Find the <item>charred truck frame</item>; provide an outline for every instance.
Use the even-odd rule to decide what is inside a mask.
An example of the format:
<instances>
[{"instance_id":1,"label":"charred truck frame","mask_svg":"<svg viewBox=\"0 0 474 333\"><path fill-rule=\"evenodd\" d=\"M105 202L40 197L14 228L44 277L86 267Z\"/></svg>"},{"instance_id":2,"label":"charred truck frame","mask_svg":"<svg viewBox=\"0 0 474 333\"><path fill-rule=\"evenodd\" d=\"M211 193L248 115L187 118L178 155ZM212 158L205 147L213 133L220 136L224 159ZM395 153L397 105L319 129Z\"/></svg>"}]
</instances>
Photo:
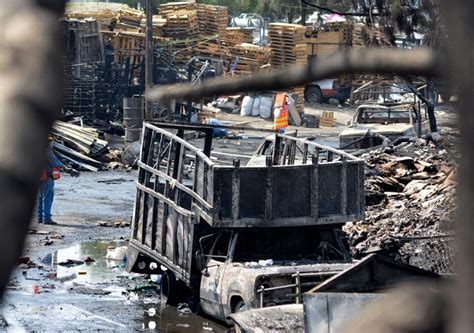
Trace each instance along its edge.
<instances>
[{"instance_id":1,"label":"charred truck frame","mask_svg":"<svg viewBox=\"0 0 474 333\"><path fill-rule=\"evenodd\" d=\"M137 185L137 192L129 251L128 269L136 272L158 274L162 273L161 286L162 301L176 305L185 295L194 296L206 314L225 321L229 314L249 308L301 302L301 294L351 265L351 259L340 232L343 222L363 219L365 206L364 195L364 162L349 154L302 139L280 134L266 144L274 147L258 150L267 163L263 166L241 166L238 159L231 165L220 165L211 160L212 136L213 128L209 126L158 124L145 123L144 127ZM201 149L184 140L187 131L204 132Z\"/></svg>"}]
</instances>

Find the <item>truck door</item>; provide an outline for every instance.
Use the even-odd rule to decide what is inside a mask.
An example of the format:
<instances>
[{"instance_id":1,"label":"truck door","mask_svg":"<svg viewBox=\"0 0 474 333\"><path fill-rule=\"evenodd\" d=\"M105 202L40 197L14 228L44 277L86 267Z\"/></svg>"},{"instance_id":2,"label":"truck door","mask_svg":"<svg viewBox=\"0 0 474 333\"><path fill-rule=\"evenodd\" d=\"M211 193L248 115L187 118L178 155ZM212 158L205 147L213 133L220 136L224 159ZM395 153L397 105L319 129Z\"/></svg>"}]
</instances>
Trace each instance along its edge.
<instances>
[{"instance_id":1,"label":"truck door","mask_svg":"<svg viewBox=\"0 0 474 333\"><path fill-rule=\"evenodd\" d=\"M200 299L202 309L209 315L224 319L222 300L222 280L227 263L229 247L232 233L229 231L221 231L217 236L208 254L204 254L208 259L206 267L203 269L200 290Z\"/></svg>"}]
</instances>

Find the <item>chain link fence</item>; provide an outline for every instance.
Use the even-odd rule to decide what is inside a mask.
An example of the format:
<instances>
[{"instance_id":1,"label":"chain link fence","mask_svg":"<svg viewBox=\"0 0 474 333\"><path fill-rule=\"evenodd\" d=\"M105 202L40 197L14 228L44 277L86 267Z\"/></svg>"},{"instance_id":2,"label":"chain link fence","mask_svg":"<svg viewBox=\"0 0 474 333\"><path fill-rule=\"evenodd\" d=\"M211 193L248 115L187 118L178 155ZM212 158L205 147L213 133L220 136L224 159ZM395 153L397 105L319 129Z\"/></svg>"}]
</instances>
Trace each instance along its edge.
<instances>
[{"instance_id":1,"label":"chain link fence","mask_svg":"<svg viewBox=\"0 0 474 333\"><path fill-rule=\"evenodd\" d=\"M404 243L402 248L404 253L410 253L408 264L442 275L451 275L455 274L455 264L456 254L455 239L454 235L438 235L434 236L413 237L403 239Z\"/></svg>"}]
</instances>

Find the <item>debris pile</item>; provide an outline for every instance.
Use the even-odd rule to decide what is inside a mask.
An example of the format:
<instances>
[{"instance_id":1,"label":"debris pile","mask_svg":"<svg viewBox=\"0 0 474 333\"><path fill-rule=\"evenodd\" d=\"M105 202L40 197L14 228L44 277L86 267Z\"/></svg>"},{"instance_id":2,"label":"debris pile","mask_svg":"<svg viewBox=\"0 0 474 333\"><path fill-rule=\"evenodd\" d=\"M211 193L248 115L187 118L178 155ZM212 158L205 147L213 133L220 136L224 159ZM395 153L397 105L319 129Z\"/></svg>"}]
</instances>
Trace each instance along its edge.
<instances>
[{"instance_id":1,"label":"debris pile","mask_svg":"<svg viewBox=\"0 0 474 333\"><path fill-rule=\"evenodd\" d=\"M95 128L76 125L67 122L57 121L53 127L51 132L54 138L53 147L55 154L65 163L81 170L94 171L103 170L106 166L110 168L115 168L119 165L124 166L119 162L120 158L120 154L115 150L108 146L109 142L101 138L101 132Z\"/></svg>"},{"instance_id":2,"label":"debris pile","mask_svg":"<svg viewBox=\"0 0 474 333\"><path fill-rule=\"evenodd\" d=\"M454 216L457 166L449 152L455 151L453 147L446 148L447 143L436 146L418 138L417 142L400 144L392 154L383 149L374 151L362 156L366 161L366 220L347 224L344 229L349 236L350 244L355 255L360 256L367 253L380 252L407 263L417 251L406 242L418 238L438 237L452 234ZM430 252L423 255L429 256Z\"/></svg>"}]
</instances>

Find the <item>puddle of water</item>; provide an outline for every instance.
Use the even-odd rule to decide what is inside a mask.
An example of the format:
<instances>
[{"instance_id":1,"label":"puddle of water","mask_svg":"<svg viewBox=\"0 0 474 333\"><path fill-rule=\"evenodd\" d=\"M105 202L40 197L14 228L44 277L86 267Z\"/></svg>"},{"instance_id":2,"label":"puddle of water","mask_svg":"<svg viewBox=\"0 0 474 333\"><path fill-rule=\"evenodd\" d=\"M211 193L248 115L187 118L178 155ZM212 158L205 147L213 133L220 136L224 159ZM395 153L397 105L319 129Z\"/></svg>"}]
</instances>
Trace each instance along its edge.
<instances>
[{"instance_id":1,"label":"puddle of water","mask_svg":"<svg viewBox=\"0 0 474 333\"><path fill-rule=\"evenodd\" d=\"M205 318L194 314L182 314L175 307L163 306L159 304L150 303L145 305L142 326L142 330L155 330L159 332L170 332L174 333L195 332L228 332L229 328Z\"/></svg>"},{"instance_id":2,"label":"puddle of water","mask_svg":"<svg viewBox=\"0 0 474 333\"><path fill-rule=\"evenodd\" d=\"M107 249L111 247L119 248L128 245L126 241L119 240L117 241L95 241L77 244L71 247L57 251L46 256L41 262L45 265L56 268L56 279L66 284L72 284L72 282L81 283L102 283L115 281L120 276L135 276L135 274L129 274L124 271L125 266L125 262L121 260L112 260L106 259ZM92 258L94 262L71 266L66 266L58 264L70 260L78 260L83 261L88 257Z\"/></svg>"}]
</instances>

